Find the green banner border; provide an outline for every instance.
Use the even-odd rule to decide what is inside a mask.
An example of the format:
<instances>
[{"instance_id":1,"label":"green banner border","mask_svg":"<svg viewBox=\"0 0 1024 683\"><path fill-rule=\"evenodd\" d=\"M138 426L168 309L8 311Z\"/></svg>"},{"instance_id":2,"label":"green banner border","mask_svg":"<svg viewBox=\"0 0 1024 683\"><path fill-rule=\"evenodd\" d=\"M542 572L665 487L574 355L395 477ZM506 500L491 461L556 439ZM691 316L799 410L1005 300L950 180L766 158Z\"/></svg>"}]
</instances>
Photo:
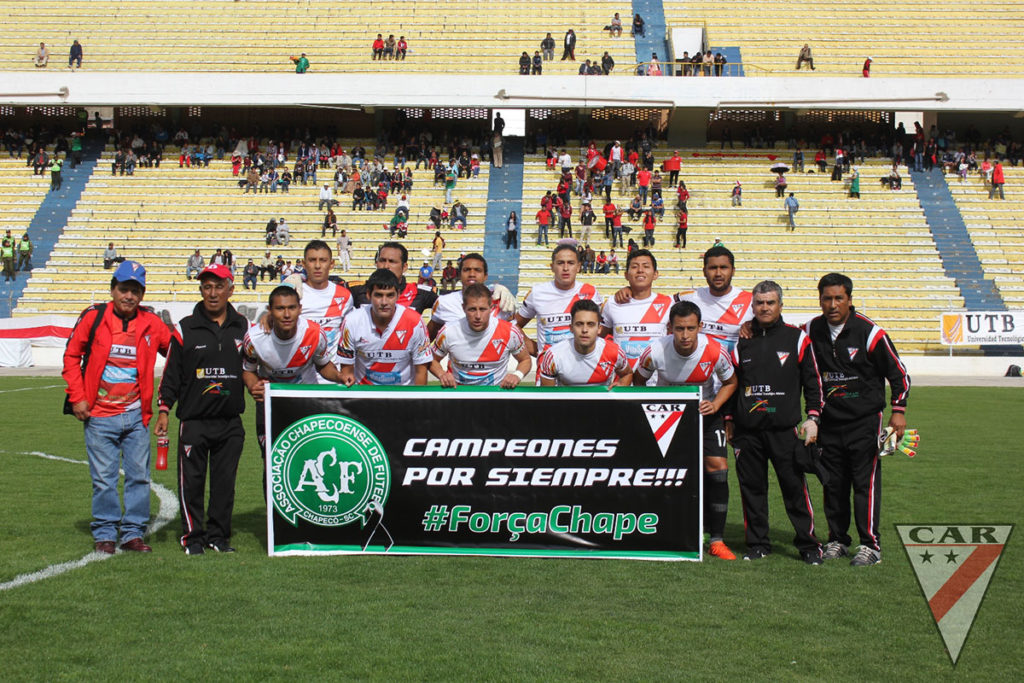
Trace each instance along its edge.
<instances>
[{"instance_id":1,"label":"green banner border","mask_svg":"<svg viewBox=\"0 0 1024 683\"><path fill-rule=\"evenodd\" d=\"M274 545L272 556L286 556L290 554L322 555L331 554L362 555L429 555L555 558L588 558L650 560L700 560L700 552L643 551L626 552L597 550L589 551L549 549L513 549L440 547L418 546L402 546L396 545L387 550L382 546L371 546L365 551L359 545L335 545L302 543L296 544Z\"/></svg>"}]
</instances>

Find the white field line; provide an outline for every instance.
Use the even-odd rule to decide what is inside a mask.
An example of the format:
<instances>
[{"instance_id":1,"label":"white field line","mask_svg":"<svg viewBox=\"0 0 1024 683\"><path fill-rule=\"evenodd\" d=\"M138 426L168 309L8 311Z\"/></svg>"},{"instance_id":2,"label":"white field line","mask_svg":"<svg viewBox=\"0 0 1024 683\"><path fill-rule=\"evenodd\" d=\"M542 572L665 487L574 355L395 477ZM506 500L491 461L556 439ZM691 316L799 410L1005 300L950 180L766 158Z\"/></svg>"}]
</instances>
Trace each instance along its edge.
<instances>
[{"instance_id":1,"label":"white field line","mask_svg":"<svg viewBox=\"0 0 1024 683\"><path fill-rule=\"evenodd\" d=\"M77 560L47 566L43 569L35 572L20 575L9 581L0 584L0 592L57 576L72 570L85 566L90 563L109 559L115 556L93 551ZM160 501L159 511L156 518L150 526L147 532L147 536L157 532L173 520L178 511L178 505L174 493L162 485L152 482L151 486ZM88 465L87 461L73 459L40 452L24 452L18 454L31 455L45 459L84 465Z\"/></svg>"},{"instance_id":2,"label":"white field line","mask_svg":"<svg viewBox=\"0 0 1024 683\"><path fill-rule=\"evenodd\" d=\"M15 389L0 390L0 394L3 394L16 392L34 390L51 389L66 386L63 384L59 384L57 385L48 385L40 386L26 387Z\"/></svg>"}]
</instances>

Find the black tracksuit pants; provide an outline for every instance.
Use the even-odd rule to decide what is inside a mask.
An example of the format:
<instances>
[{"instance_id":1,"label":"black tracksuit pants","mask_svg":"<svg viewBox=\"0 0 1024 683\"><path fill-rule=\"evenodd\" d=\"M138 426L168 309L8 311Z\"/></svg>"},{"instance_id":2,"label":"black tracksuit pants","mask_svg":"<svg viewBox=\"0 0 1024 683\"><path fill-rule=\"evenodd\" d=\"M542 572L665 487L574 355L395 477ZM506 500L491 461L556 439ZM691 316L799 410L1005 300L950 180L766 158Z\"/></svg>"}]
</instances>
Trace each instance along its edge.
<instances>
[{"instance_id":1,"label":"black tracksuit pants","mask_svg":"<svg viewBox=\"0 0 1024 683\"><path fill-rule=\"evenodd\" d=\"M847 422L824 421L819 431L819 443L822 447L822 465L829 475L828 484L824 489L824 509L829 528L829 541L838 541L848 546L852 544L849 532L851 517L851 487L853 492L853 514L861 544L880 551L879 523L881 504L881 483L880 460L878 456L878 438L882 425L882 413L877 413Z\"/></svg>"},{"instance_id":2,"label":"black tracksuit pants","mask_svg":"<svg viewBox=\"0 0 1024 683\"><path fill-rule=\"evenodd\" d=\"M797 469L795 461L795 448L804 446L793 429L746 432L738 428L733 439L737 477L739 482L746 529L746 541L749 548L761 547L770 551L768 501L768 462L772 463L778 479L787 513L796 533L793 544L802 552L819 550L820 546L814 534L813 514L804 474Z\"/></svg>"},{"instance_id":3,"label":"black tracksuit pants","mask_svg":"<svg viewBox=\"0 0 1024 683\"><path fill-rule=\"evenodd\" d=\"M183 532L181 540L183 547L195 541L205 544L218 540L228 541L231 535L236 476L245 436L241 418L236 417L185 420L180 423L178 447L179 502ZM210 491L208 507L204 508L207 471L209 469ZM204 512L206 520L204 530Z\"/></svg>"}]
</instances>

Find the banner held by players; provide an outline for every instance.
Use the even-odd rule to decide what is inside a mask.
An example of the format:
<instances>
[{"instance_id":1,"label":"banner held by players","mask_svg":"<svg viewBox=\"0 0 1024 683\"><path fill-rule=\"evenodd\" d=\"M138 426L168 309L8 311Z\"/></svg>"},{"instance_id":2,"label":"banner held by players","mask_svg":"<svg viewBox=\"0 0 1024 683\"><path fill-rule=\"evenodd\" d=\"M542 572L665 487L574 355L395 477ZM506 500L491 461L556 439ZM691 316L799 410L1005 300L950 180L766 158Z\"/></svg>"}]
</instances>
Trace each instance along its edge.
<instances>
[{"instance_id":1,"label":"banner held by players","mask_svg":"<svg viewBox=\"0 0 1024 683\"><path fill-rule=\"evenodd\" d=\"M268 549L270 555L381 553L613 558L657 560L701 560L701 426L698 387L616 389L557 389L521 388L511 392L489 387L460 389L303 386L272 384L265 403L268 432L266 461L271 503L268 507Z\"/></svg>"}]
</instances>

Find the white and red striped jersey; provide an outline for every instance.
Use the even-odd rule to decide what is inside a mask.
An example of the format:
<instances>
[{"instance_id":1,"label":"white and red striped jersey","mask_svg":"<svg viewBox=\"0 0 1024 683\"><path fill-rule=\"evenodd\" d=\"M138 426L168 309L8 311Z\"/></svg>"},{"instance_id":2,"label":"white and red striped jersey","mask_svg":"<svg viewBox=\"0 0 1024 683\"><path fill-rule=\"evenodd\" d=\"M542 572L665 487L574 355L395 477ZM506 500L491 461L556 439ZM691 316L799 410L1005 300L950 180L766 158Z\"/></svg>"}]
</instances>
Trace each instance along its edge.
<instances>
[{"instance_id":1,"label":"white and red striped jersey","mask_svg":"<svg viewBox=\"0 0 1024 683\"><path fill-rule=\"evenodd\" d=\"M543 378L552 379L560 386L610 385L616 379L617 375L629 369L629 364L621 348L613 341L605 339L598 339L593 350L585 355L578 353L575 347L574 339L570 337L550 347L542 356L538 364L538 372Z\"/></svg>"},{"instance_id":2,"label":"white and red striped jersey","mask_svg":"<svg viewBox=\"0 0 1024 683\"><path fill-rule=\"evenodd\" d=\"M632 299L624 304L619 304L613 299L606 300L602 306L601 325L611 329L614 340L624 352L631 367L635 369L637 360L653 339L665 336L667 332L666 326L673 301L670 295L652 293L644 299Z\"/></svg>"},{"instance_id":3,"label":"white and red striped jersey","mask_svg":"<svg viewBox=\"0 0 1024 683\"><path fill-rule=\"evenodd\" d=\"M593 285L577 282L570 290L561 290L551 281L536 286L528 292L519 309L518 314L527 320L536 318L538 353L566 339L571 339L571 308L576 301L589 298L599 305L604 301Z\"/></svg>"},{"instance_id":4,"label":"white and red striped jersey","mask_svg":"<svg viewBox=\"0 0 1024 683\"><path fill-rule=\"evenodd\" d=\"M304 281L301 303L302 307L301 317L320 325L327 339L332 361L336 361L336 354L339 341L341 325L344 318L353 308L352 294L347 288L332 282L328 282L326 288L317 290ZM318 382L331 384L331 382L318 375Z\"/></svg>"},{"instance_id":5,"label":"white and red striped jersey","mask_svg":"<svg viewBox=\"0 0 1024 683\"><path fill-rule=\"evenodd\" d=\"M721 384L733 376L734 372L732 361L721 344L716 340L704 334L698 334L697 346L693 353L688 356L682 356L675 349L673 336L666 336L653 340L641 356L636 367L636 372L646 379L657 373L657 386L702 385L702 398L711 400L712 383L715 377Z\"/></svg>"},{"instance_id":6,"label":"white and red striped jersey","mask_svg":"<svg viewBox=\"0 0 1024 683\"><path fill-rule=\"evenodd\" d=\"M439 296L432 307L430 320L441 326L463 319L465 315L463 308L463 291L456 291ZM492 299L491 314L492 319L512 320L514 313L500 311L500 301Z\"/></svg>"},{"instance_id":7,"label":"white and red striped jersey","mask_svg":"<svg viewBox=\"0 0 1024 683\"><path fill-rule=\"evenodd\" d=\"M525 336L521 329L509 321L498 319L492 316L486 329L480 332L473 332L465 318L451 322L442 327L432 344L433 355L436 360L449 356L449 370L458 385L481 385L492 386L500 384L507 374L509 357L518 353L525 347Z\"/></svg>"},{"instance_id":8,"label":"white and red striped jersey","mask_svg":"<svg viewBox=\"0 0 1024 683\"><path fill-rule=\"evenodd\" d=\"M738 340L740 328L744 322L752 319L752 293L734 287L724 296L712 296L708 287L702 287L697 289L679 293L676 297L676 301L689 301L697 305L701 311L701 332L710 336L720 342L729 354Z\"/></svg>"},{"instance_id":9,"label":"white and red striped jersey","mask_svg":"<svg viewBox=\"0 0 1024 683\"><path fill-rule=\"evenodd\" d=\"M432 359L426 330L419 313L413 309L398 305L394 315L386 328L380 331L372 321L372 306L366 305L359 308L346 317L343 323L338 351L338 362L342 365L353 365L356 382L362 384L407 386L412 384L414 366L430 363Z\"/></svg>"},{"instance_id":10,"label":"white and red striped jersey","mask_svg":"<svg viewBox=\"0 0 1024 683\"><path fill-rule=\"evenodd\" d=\"M278 338L273 331L265 333L259 325L252 325L242 341L242 364L243 370L254 372L260 377L279 383L316 383L317 369L329 363L331 355L325 334L317 323L300 318L297 323L296 333L292 338L285 340Z\"/></svg>"}]
</instances>

